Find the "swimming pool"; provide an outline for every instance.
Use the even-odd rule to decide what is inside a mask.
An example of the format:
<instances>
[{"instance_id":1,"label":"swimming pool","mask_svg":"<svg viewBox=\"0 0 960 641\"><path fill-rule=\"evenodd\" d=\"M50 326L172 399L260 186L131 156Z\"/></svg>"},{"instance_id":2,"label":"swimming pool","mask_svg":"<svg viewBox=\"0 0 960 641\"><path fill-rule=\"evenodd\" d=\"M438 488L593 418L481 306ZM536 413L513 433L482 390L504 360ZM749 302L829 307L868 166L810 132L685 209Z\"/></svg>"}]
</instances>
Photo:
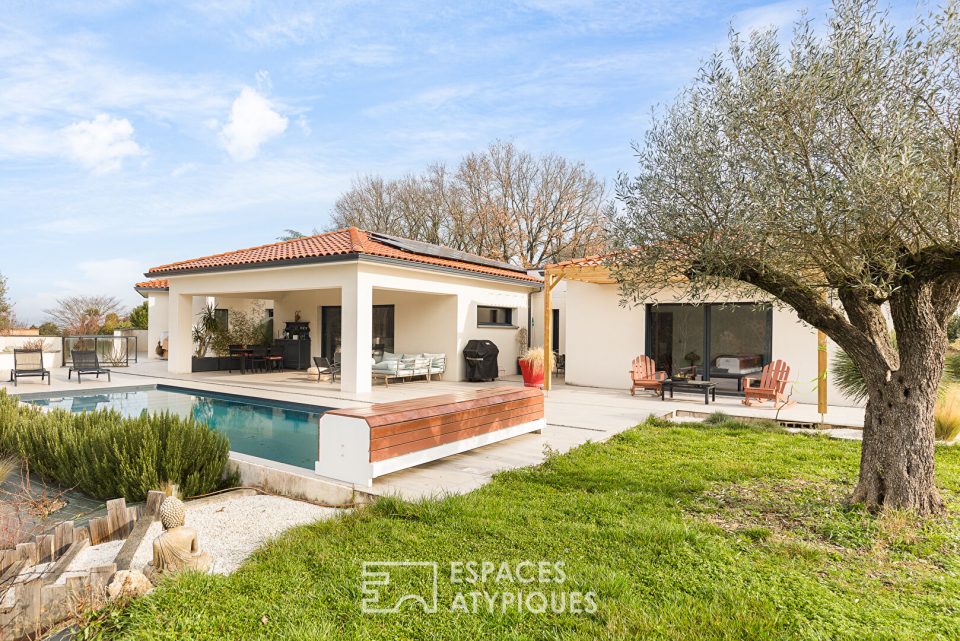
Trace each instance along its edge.
<instances>
[{"instance_id":1,"label":"swimming pool","mask_svg":"<svg viewBox=\"0 0 960 641\"><path fill-rule=\"evenodd\" d=\"M145 411L153 413L166 410L183 417L192 416L228 437L231 450L312 470L317 459L318 445L318 422L322 414L330 408L325 407L202 391L165 385L152 385L105 390L97 393L88 392L28 394L21 397L23 401L41 406L77 412L113 409L127 416L136 416Z\"/></svg>"}]
</instances>

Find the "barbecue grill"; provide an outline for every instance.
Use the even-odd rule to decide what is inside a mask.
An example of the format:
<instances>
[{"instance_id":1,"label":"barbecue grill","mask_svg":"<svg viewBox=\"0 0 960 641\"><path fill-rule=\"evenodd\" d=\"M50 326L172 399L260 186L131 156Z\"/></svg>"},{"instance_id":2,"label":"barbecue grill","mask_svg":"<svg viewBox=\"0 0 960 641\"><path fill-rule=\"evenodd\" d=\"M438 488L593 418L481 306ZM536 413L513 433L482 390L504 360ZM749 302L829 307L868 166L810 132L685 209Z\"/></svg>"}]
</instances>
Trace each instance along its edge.
<instances>
[{"instance_id":1,"label":"barbecue grill","mask_svg":"<svg viewBox=\"0 0 960 641\"><path fill-rule=\"evenodd\" d=\"M463 351L466 364L466 381L491 381L496 380L499 374L498 359L499 349L491 340L470 340Z\"/></svg>"}]
</instances>

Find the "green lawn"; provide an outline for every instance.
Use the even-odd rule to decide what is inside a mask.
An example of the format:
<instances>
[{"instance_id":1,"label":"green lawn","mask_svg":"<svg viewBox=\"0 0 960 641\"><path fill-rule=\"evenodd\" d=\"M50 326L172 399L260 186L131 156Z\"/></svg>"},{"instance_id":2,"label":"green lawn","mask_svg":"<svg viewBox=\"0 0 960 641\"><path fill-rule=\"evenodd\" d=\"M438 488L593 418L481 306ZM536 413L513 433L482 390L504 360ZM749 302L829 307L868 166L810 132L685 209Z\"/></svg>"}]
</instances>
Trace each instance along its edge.
<instances>
[{"instance_id":1,"label":"green lawn","mask_svg":"<svg viewBox=\"0 0 960 641\"><path fill-rule=\"evenodd\" d=\"M96 628L109 638L152 639L581 639L608 638L717 639L960 639L960 521L960 448L938 448L938 476L951 510L948 518L918 522L897 513L877 519L840 501L856 476L859 444L730 423L713 426L648 422L604 444L588 444L566 455L552 457L544 466L501 474L491 484L468 495L413 504L391 499L335 521L297 529L265 548L232 577L184 576L164 584L150 596L102 615ZM361 562L385 560L439 561L439 612L430 615L408 606L398 614L366 614L361 611ZM450 610L458 592L525 593L596 593L594 613L521 613L496 601L492 613L483 602L477 613ZM481 585L450 582L450 561L535 562L563 562L564 582L528 584L490 579ZM426 590L429 581L409 573L384 590Z\"/></svg>"}]
</instances>

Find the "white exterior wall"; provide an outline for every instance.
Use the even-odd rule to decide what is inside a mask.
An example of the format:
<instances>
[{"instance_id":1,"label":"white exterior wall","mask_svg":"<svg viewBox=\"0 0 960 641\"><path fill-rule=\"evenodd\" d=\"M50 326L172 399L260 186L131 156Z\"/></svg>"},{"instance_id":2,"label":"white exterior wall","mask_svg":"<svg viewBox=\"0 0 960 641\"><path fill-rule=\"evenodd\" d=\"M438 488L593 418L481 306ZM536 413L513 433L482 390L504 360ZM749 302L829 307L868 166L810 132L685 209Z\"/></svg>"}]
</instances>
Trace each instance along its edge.
<instances>
[{"instance_id":1,"label":"white exterior wall","mask_svg":"<svg viewBox=\"0 0 960 641\"><path fill-rule=\"evenodd\" d=\"M147 296L148 309L147 354L148 359L161 359L156 352L157 345L169 332L169 318L168 291L151 291Z\"/></svg>"},{"instance_id":2,"label":"white exterior wall","mask_svg":"<svg viewBox=\"0 0 960 641\"><path fill-rule=\"evenodd\" d=\"M645 352L646 308L642 305L631 309L619 306L619 292L616 285L600 285L568 280L565 301L567 323L561 334L565 337L566 371L565 379L567 384L609 388L629 388L628 373L632 359ZM792 399L804 403L817 403L817 331L797 318L794 310L774 306L772 322L772 358L785 360L791 368ZM828 403L837 406L850 406L855 404L831 387L828 391ZM662 303L685 302L667 294L658 299ZM720 295L706 302L748 302L726 300ZM828 358L835 346L828 344Z\"/></svg>"},{"instance_id":3,"label":"white exterior wall","mask_svg":"<svg viewBox=\"0 0 960 641\"><path fill-rule=\"evenodd\" d=\"M559 346L555 345L552 347L561 354L566 354L567 319L566 302L567 287L571 281L561 280L554 288L551 293L551 308L559 311ZM544 345L543 332L543 291L532 294L531 308L533 312L531 316L530 339L530 345L539 346Z\"/></svg>"},{"instance_id":4,"label":"white exterior wall","mask_svg":"<svg viewBox=\"0 0 960 641\"><path fill-rule=\"evenodd\" d=\"M642 308L629 309L620 307L617 286L597 285L576 281L568 281L566 295L566 330L561 332L566 336L566 361L565 380L567 384L597 387L629 389L629 372L632 360L645 351L645 314Z\"/></svg>"}]
</instances>

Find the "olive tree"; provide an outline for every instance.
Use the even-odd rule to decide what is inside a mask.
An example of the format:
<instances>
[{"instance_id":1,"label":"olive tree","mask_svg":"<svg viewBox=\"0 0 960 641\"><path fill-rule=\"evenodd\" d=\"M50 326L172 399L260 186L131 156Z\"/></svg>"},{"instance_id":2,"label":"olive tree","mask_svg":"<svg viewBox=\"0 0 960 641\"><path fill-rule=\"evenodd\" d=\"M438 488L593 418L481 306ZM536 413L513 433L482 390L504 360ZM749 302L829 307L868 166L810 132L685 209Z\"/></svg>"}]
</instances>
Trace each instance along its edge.
<instances>
[{"instance_id":1,"label":"olive tree","mask_svg":"<svg viewBox=\"0 0 960 641\"><path fill-rule=\"evenodd\" d=\"M821 36L805 18L797 22L788 46L781 47L774 31L731 36L728 51L714 55L672 105L657 113L644 141L635 145L640 168L634 177L622 175L617 183L622 210L613 234L620 254L612 264L627 303L647 300L667 284L700 301L712 290L744 287L794 309L802 320L824 332L848 353L862 373L868 389L859 478L851 499L871 507L910 508L922 513L939 513L943 504L934 483L934 403L944 366L947 324L960 302L960 25L955 2L899 31L873 1L837 0Z\"/></svg>"}]
</instances>

